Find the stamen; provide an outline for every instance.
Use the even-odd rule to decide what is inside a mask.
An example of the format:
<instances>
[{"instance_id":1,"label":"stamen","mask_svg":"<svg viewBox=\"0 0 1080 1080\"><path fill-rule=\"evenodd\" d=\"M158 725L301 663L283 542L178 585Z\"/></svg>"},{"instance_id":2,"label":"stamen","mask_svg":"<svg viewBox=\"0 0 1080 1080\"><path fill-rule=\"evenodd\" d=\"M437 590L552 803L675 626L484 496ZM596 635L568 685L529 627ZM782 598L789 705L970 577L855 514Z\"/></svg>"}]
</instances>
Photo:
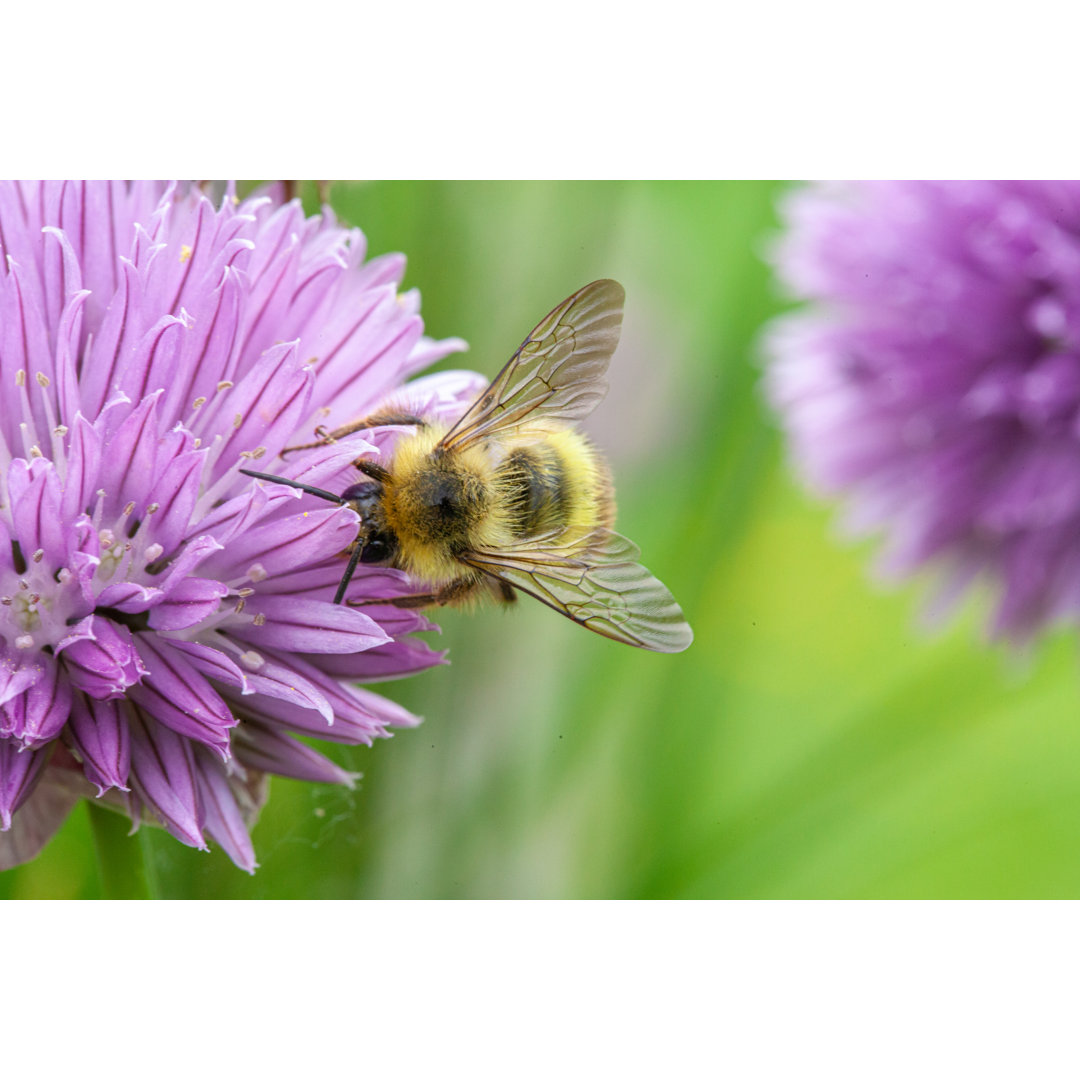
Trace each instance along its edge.
<instances>
[{"instance_id":1,"label":"stamen","mask_svg":"<svg viewBox=\"0 0 1080 1080\"><path fill-rule=\"evenodd\" d=\"M135 502L131 501L124 507L123 513L125 516L129 516L133 513L135 506Z\"/></svg>"},{"instance_id":2,"label":"stamen","mask_svg":"<svg viewBox=\"0 0 1080 1080\"><path fill-rule=\"evenodd\" d=\"M246 575L248 579L254 582L258 582L264 580L268 576L267 572L261 563L255 562L248 570Z\"/></svg>"},{"instance_id":3,"label":"stamen","mask_svg":"<svg viewBox=\"0 0 1080 1080\"><path fill-rule=\"evenodd\" d=\"M243 421L243 414L238 412L235 416L233 422L233 427L237 429L242 425Z\"/></svg>"},{"instance_id":4,"label":"stamen","mask_svg":"<svg viewBox=\"0 0 1080 1080\"><path fill-rule=\"evenodd\" d=\"M233 613L237 614L242 613L246 604L246 599L240 598L237 603Z\"/></svg>"},{"instance_id":5,"label":"stamen","mask_svg":"<svg viewBox=\"0 0 1080 1080\"><path fill-rule=\"evenodd\" d=\"M254 616L253 625L258 626L264 625L266 621L266 617L264 613L259 613Z\"/></svg>"},{"instance_id":6,"label":"stamen","mask_svg":"<svg viewBox=\"0 0 1080 1080\"><path fill-rule=\"evenodd\" d=\"M160 508L159 504L155 502L148 505L145 512L147 515L151 515L155 513Z\"/></svg>"},{"instance_id":7,"label":"stamen","mask_svg":"<svg viewBox=\"0 0 1080 1080\"><path fill-rule=\"evenodd\" d=\"M247 597L253 595L256 591L252 588L248 587L244 587L237 590L237 595L241 597Z\"/></svg>"},{"instance_id":8,"label":"stamen","mask_svg":"<svg viewBox=\"0 0 1080 1080\"><path fill-rule=\"evenodd\" d=\"M46 375L41 372L36 372L36 379L39 385L43 388L49 387L50 381Z\"/></svg>"},{"instance_id":9,"label":"stamen","mask_svg":"<svg viewBox=\"0 0 1080 1080\"><path fill-rule=\"evenodd\" d=\"M28 634L16 636L14 642L15 648L21 650L26 650L34 647L34 640L32 635Z\"/></svg>"},{"instance_id":10,"label":"stamen","mask_svg":"<svg viewBox=\"0 0 1080 1080\"><path fill-rule=\"evenodd\" d=\"M164 549L160 543L155 543L148 546L144 553L144 557L147 563L152 563L163 555Z\"/></svg>"},{"instance_id":11,"label":"stamen","mask_svg":"<svg viewBox=\"0 0 1080 1080\"><path fill-rule=\"evenodd\" d=\"M192 405L192 410L195 411L199 410L206 402L206 396L200 396L195 399Z\"/></svg>"},{"instance_id":12,"label":"stamen","mask_svg":"<svg viewBox=\"0 0 1080 1080\"><path fill-rule=\"evenodd\" d=\"M253 650L249 650L240 654L238 658L243 664L251 670L257 670L265 664L264 658L257 652Z\"/></svg>"},{"instance_id":13,"label":"stamen","mask_svg":"<svg viewBox=\"0 0 1080 1080\"><path fill-rule=\"evenodd\" d=\"M234 382L230 380L223 380L218 383L216 388L218 392L223 392L233 387L234 386Z\"/></svg>"},{"instance_id":14,"label":"stamen","mask_svg":"<svg viewBox=\"0 0 1080 1080\"><path fill-rule=\"evenodd\" d=\"M32 559L34 563L40 563L44 556L44 549L38 549L32 554Z\"/></svg>"},{"instance_id":15,"label":"stamen","mask_svg":"<svg viewBox=\"0 0 1080 1080\"><path fill-rule=\"evenodd\" d=\"M193 250L191 246L186 244L182 244L180 252L180 262L183 263L187 262L191 257Z\"/></svg>"}]
</instances>

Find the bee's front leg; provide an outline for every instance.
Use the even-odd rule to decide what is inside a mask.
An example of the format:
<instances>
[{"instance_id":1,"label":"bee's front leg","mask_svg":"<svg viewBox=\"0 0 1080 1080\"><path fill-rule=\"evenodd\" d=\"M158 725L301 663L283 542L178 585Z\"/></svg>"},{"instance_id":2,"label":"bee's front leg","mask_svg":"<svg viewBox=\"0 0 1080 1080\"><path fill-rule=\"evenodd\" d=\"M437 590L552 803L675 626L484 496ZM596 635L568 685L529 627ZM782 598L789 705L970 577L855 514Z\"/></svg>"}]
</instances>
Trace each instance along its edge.
<instances>
[{"instance_id":1,"label":"bee's front leg","mask_svg":"<svg viewBox=\"0 0 1080 1080\"><path fill-rule=\"evenodd\" d=\"M322 424L316 427L314 432L318 438L315 442L288 447L281 451L283 455L291 452L314 448L333 443L356 432L386 426L414 426L420 428L426 426L426 420L411 413L398 410L388 409L368 416L362 419L328 431Z\"/></svg>"},{"instance_id":2,"label":"bee's front leg","mask_svg":"<svg viewBox=\"0 0 1080 1080\"><path fill-rule=\"evenodd\" d=\"M473 593L479 583L476 579L460 578L432 591L382 599L377 598L347 601L348 606L356 607L365 606L388 605L404 609L416 609L431 606L444 606L461 600Z\"/></svg>"}]
</instances>

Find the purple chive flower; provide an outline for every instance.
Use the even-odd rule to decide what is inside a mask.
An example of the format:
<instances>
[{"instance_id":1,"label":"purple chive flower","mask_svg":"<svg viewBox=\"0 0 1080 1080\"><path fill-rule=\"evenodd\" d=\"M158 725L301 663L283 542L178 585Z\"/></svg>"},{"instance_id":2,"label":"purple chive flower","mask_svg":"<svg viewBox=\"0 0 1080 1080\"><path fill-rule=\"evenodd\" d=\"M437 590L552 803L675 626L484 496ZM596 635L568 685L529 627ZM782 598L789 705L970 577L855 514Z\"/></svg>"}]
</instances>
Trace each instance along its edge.
<instances>
[{"instance_id":1,"label":"purple chive flower","mask_svg":"<svg viewBox=\"0 0 1080 1080\"><path fill-rule=\"evenodd\" d=\"M411 633L432 627L422 615L388 606L338 607L331 602L358 519L349 509L314 505L296 490L250 480L237 469L253 466L337 491L357 479L350 461L396 437L389 430L278 458L285 446L312 441L314 428L363 416L390 396L415 410L455 417L483 386L479 377L460 372L426 377L401 390L404 378L464 345L424 338L416 292L398 293L405 259L393 254L366 262L363 235L338 226L329 211L306 220L298 204L268 193L239 203L229 190L218 208L195 187L146 183L2 183L0 187L0 731L0 869L34 856L79 797L102 798L138 821L157 818L182 843L205 849L208 835L249 872L257 865L247 830L264 797L265 773L344 784L353 778L295 735L365 744L417 719L388 700L353 685L420 671L442 659ZM348 597L380 599L410 591L406 578L395 570L359 568Z\"/></svg>"},{"instance_id":2,"label":"purple chive flower","mask_svg":"<svg viewBox=\"0 0 1080 1080\"><path fill-rule=\"evenodd\" d=\"M786 428L793 458L814 488L846 499L849 525L855 530L884 533L883 569L903 575L932 560L944 573L943 599L956 596L976 577L996 583L1000 594L992 630L1022 640L1049 622L1080 617L1080 183L916 182L816 186L794 193L783 208L788 230L774 258L782 278L810 306L778 321L771 336L768 387Z\"/></svg>"}]
</instances>

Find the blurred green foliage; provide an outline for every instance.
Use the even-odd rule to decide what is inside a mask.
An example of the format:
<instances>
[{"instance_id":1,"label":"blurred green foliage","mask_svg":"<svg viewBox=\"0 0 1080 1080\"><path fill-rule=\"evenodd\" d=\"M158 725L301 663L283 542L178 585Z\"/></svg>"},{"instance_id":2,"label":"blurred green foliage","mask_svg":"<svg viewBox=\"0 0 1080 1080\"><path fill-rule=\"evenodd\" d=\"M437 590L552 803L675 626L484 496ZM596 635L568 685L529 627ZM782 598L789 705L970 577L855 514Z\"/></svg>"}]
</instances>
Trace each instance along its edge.
<instances>
[{"instance_id":1,"label":"blurred green foliage","mask_svg":"<svg viewBox=\"0 0 1080 1080\"><path fill-rule=\"evenodd\" d=\"M512 610L440 615L453 665L379 688L428 718L423 726L368 749L339 748L338 759L366 776L354 793L278 779L254 836L262 867L253 878L236 870L220 852L197 854L151 828L139 834L157 895L172 897L1064 897L1080 894L1080 695L1073 638L1060 635L1024 658L984 643L978 601L932 633L918 619L925 592L919 584L886 591L871 582L871 546L843 546L833 535L830 510L814 504L794 484L760 392L758 334L782 304L761 254L775 223L776 185L740 183L379 183L334 185L331 202L342 219L365 229L371 253L404 250L431 335L466 337L473 351L451 361L493 375L539 316L593 277L613 276L627 288L627 317L609 394L590 429L614 461L622 530L642 547L645 561L680 598L698 637L688 652L674 657L647 654L597 638L527 600ZM80 808L40 859L0 877L0 897L92 897L100 889L86 812Z\"/></svg>"}]
</instances>

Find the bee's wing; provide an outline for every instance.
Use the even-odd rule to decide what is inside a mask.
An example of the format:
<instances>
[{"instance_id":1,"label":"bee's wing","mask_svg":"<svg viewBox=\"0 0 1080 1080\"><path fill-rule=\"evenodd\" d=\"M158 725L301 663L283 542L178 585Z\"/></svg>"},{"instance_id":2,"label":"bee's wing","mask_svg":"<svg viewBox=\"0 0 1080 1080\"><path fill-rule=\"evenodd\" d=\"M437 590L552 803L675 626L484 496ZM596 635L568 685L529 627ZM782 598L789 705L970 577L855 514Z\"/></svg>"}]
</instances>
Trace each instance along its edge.
<instances>
[{"instance_id":1,"label":"bee's wing","mask_svg":"<svg viewBox=\"0 0 1080 1080\"><path fill-rule=\"evenodd\" d=\"M520 424L528 416L577 421L590 413L606 393L605 371L619 340L625 291L619 283L606 279L592 282L555 307L533 330L484 393L438 444L445 449L457 448Z\"/></svg>"},{"instance_id":2,"label":"bee's wing","mask_svg":"<svg viewBox=\"0 0 1080 1080\"><path fill-rule=\"evenodd\" d=\"M659 652L678 652L688 648L694 637L682 611L669 590L637 561L640 552L628 539L607 530L597 530L575 541L556 534L529 540L499 551L472 551L459 556L463 562L532 596L590 630L618 641Z\"/></svg>"}]
</instances>

